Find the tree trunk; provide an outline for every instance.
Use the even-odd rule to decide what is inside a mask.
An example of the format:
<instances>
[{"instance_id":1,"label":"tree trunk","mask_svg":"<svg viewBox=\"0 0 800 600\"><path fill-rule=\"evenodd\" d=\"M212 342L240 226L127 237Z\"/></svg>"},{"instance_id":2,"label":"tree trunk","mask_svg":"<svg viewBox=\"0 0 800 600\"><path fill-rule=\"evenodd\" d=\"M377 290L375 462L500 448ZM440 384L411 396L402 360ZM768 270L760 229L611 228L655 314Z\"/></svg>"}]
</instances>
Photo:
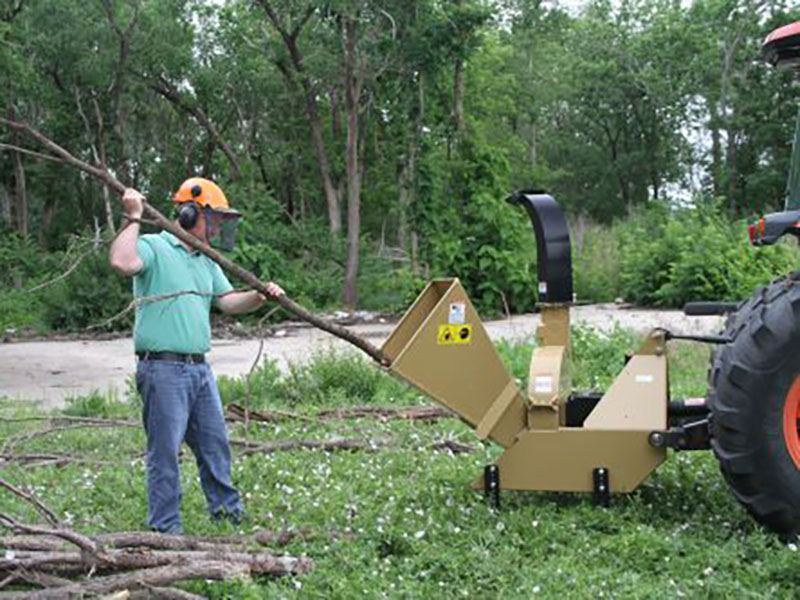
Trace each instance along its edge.
<instances>
[{"instance_id":1,"label":"tree trunk","mask_svg":"<svg viewBox=\"0 0 800 600\"><path fill-rule=\"evenodd\" d=\"M452 116L452 124L455 136L456 147L460 144L464 129L464 109L463 104L465 88L464 69L464 59L460 56L456 56L454 64L453 77ZM456 6L461 6L463 0L455 0Z\"/></svg>"},{"instance_id":2,"label":"tree trunk","mask_svg":"<svg viewBox=\"0 0 800 600\"><path fill-rule=\"evenodd\" d=\"M406 253L408 250L408 214L411 204L413 191L412 172L414 167L413 144L409 143L407 150L407 154L403 162L399 176L399 181L398 200L399 210L397 236L397 246Z\"/></svg>"},{"instance_id":3,"label":"tree trunk","mask_svg":"<svg viewBox=\"0 0 800 600\"><path fill-rule=\"evenodd\" d=\"M48 249L48 238L47 234L51 225L55 214L56 202L51 199L46 199L43 208L41 226L39 232L39 243L42 248ZM103 185L103 189L106 194L108 193L108 188Z\"/></svg>"},{"instance_id":4,"label":"tree trunk","mask_svg":"<svg viewBox=\"0 0 800 600\"><path fill-rule=\"evenodd\" d=\"M343 302L349 310L355 310L358 301L357 280L359 268L360 234L360 210L361 172L359 162L359 109L363 72L356 47L357 33L355 19L345 18L342 25L345 51L345 106L347 114L346 168L347 186L347 256L345 278L343 292Z\"/></svg>"},{"instance_id":5,"label":"tree trunk","mask_svg":"<svg viewBox=\"0 0 800 600\"><path fill-rule=\"evenodd\" d=\"M322 130L322 123L317 108L315 94L309 89L306 93L306 110L311 132L312 141L316 156L327 204L330 231L335 237L341 233L342 221L339 196L331 174L331 168L324 142Z\"/></svg>"},{"instance_id":6,"label":"tree trunk","mask_svg":"<svg viewBox=\"0 0 800 600\"><path fill-rule=\"evenodd\" d=\"M317 103L317 88L312 82L305 69L304 58L297 44L297 39L305 25L314 13L315 9L313 5L308 6L303 16L298 20L290 31L283 21L278 13L268 0L256 0L262 6L271 22L282 38L289 54L294 71L298 75L305 97L305 108L310 128L312 141L322 182L327 205L330 231L335 237L341 233L341 218L340 199L332 175L331 165L324 142L322 121L319 114ZM288 69L283 69L285 76L289 77Z\"/></svg>"},{"instance_id":7,"label":"tree trunk","mask_svg":"<svg viewBox=\"0 0 800 600\"><path fill-rule=\"evenodd\" d=\"M452 118L456 146L458 146L462 138L464 127L464 114L463 101L465 84L464 79L464 61L460 57L455 60L453 79L453 95Z\"/></svg>"},{"instance_id":8,"label":"tree trunk","mask_svg":"<svg viewBox=\"0 0 800 600\"><path fill-rule=\"evenodd\" d=\"M28 202L26 180L25 170L22 161L22 154L19 152L12 152L15 184L15 207L16 227L17 231L23 238L28 236ZM16 138L15 145L17 145Z\"/></svg>"},{"instance_id":9,"label":"tree trunk","mask_svg":"<svg viewBox=\"0 0 800 600\"><path fill-rule=\"evenodd\" d=\"M737 167L738 141L738 135L736 131L728 128L727 133L726 164L726 192L730 215L734 216L737 211L736 199L738 194L738 171Z\"/></svg>"},{"instance_id":10,"label":"tree trunk","mask_svg":"<svg viewBox=\"0 0 800 600\"><path fill-rule=\"evenodd\" d=\"M0 183L0 220L4 224L9 226L12 224L11 201L11 196L6 186Z\"/></svg>"},{"instance_id":11,"label":"tree trunk","mask_svg":"<svg viewBox=\"0 0 800 600\"><path fill-rule=\"evenodd\" d=\"M712 148L712 163L711 168L712 188L712 192L715 197L719 196L722 191L722 155L721 134L719 124L718 104L715 102L710 102L709 109L710 114L709 127L711 132Z\"/></svg>"},{"instance_id":12,"label":"tree trunk","mask_svg":"<svg viewBox=\"0 0 800 600\"><path fill-rule=\"evenodd\" d=\"M107 168L107 155L104 128L104 124L99 104L95 96L92 98L98 129L97 141L99 156L99 163L103 168ZM109 190L107 186L103 186L102 190L106 220L106 226L111 234L115 235L116 231L114 223L114 219ZM120 139L120 152L123 152L123 143Z\"/></svg>"},{"instance_id":13,"label":"tree trunk","mask_svg":"<svg viewBox=\"0 0 800 600\"><path fill-rule=\"evenodd\" d=\"M419 257L419 237L417 231L411 230L411 266L412 272L416 275L420 274Z\"/></svg>"}]
</instances>

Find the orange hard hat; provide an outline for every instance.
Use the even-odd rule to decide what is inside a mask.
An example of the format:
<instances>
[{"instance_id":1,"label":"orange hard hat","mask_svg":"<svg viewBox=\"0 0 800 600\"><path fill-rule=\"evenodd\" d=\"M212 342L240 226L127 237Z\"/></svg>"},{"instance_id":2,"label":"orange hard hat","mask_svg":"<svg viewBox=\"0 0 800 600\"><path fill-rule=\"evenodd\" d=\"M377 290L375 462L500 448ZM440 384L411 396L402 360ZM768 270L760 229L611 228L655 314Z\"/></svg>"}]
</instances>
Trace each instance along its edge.
<instances>
[{"instance_id":1,"label":"orange hard hat","mask_svg":"<svg viewBox=\"0 0 800 600\"><path fill-rule=\"evenodd\" d=\"M239 215L238 211L230 208L228 201L224 193L220 187L212 181L204 178L196 177L192 177L183 182L173 196L173 201L177 203L194 202L200 206L207 207L217 212L235 215Z\"/></svg>"}]
</instances>

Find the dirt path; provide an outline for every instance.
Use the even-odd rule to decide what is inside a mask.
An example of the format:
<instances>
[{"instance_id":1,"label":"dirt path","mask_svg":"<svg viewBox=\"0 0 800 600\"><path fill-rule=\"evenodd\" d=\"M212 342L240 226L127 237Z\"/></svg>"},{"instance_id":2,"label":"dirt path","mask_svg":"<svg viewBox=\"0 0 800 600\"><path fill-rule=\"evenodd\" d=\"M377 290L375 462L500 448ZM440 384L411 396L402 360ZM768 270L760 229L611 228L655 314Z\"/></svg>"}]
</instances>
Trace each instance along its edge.
<instances>
[{"instance_id":1,"label":"dirt path","mask_svg":"<svg viewBox=\"0 0 800 600\"><path fill-rule=\"evenodd\" d=\"M62 406L68 397L82 395L97 389L102 392L113 390L124 395L127 379L135 370L132 341L129 337L107 341L43 341L0 344L0 396L35 401L47 408ZM688 317L677 311L622 309L613 305L593 305L573 308L572 323L584 323L604 331L611 329L616 324L642 333L659 325L676 332L711 333L719 330L722 321L716 317ZM284 370L289 364L305 361L313 352L333 348L347 348L347 344L320 331L309 328L291 328L284 336L267 338L263 355L277 361ZM259 343L257 339L214 340L210 360L216 374L240 375L248 372L257 354ZM485 323L491 339L522 340L532 335L539 320L538 315L531 314ZM352 328L379 346L392 330L393 323L358 325Z\"/></svg>"}]
</instances>

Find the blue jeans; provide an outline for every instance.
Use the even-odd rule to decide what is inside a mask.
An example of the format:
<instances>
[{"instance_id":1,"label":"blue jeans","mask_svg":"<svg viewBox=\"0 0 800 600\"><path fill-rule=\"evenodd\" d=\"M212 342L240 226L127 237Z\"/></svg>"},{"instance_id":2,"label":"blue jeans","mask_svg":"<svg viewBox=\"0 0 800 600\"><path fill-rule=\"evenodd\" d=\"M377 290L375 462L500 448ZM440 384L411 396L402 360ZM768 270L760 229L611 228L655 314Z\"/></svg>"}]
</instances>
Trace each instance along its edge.
<instances>
[{"instance_id":1,"label":"blue jeans","mask_svg":"<svg viewBox=\"0 0 800 600\"><path fill-rule=\"evenodd\" d=\"M239 492L231 484L231 455L220 398L213 374L208 363L193 364L156 360L140 360L137 366L136 379L137 388L143 400L143 419L147 444L148 525L155 530L171 533L182 533L182 528L179 510L181 497L179 459L180 444L185 440L193 452L198 466L201 483L211 515L215 517L228 515L238 519L243 509Z\"/></svg>"}]
</instances>

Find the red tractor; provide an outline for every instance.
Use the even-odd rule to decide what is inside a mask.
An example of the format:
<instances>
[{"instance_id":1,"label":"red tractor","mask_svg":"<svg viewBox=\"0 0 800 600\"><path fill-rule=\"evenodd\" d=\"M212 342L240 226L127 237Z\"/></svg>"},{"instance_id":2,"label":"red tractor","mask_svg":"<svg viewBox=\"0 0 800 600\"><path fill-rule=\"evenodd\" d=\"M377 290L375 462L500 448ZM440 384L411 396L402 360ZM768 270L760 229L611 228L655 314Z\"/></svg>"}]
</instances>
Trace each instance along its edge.
<instances>
[{"instance_id":1,"label":"red tractor","mask_svg":"<svg viewBox=\"0 0 800 600\"><path fill-rule=\"evenodd\" d=\"M719 461L721 469L735 496L761 525L791 538L800 534L800 270L756 291L750 299L737 306L727 319L723 336L730 340L713 352L708 403L711 414L711 445ZM767 215L749 228L751 242L756 245L772 244L787 233L800 237L800 115L798 115L784 212ZM766 38L763 48L766 59L779 68L790 69L800 76L800 21L775 30ZM719 304L718 312L726 312L726 305Z\"/></svg>"}]
</instances>

